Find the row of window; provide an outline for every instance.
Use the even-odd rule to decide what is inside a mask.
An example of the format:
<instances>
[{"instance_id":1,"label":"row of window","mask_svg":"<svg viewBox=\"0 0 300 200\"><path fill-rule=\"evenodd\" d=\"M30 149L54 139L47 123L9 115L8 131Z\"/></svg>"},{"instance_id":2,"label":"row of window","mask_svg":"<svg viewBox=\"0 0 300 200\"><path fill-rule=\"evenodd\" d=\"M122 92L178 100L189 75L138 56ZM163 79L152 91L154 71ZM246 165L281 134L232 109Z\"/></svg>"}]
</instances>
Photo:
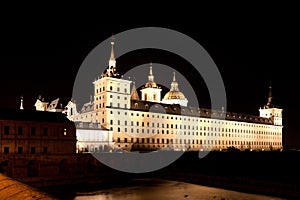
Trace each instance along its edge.
<instances>
[{"instance_id":1,"label":"row of window","mask_svg":"<svg viewBox=\"0 0 300 200\"><path fill-rule=\"evenodd\" d=\"M109 105L110 107L114 107L121 108L121 104L120 103L114 104L112 103L114 102L110 102ZM103 108L105 108L105 103L100 104L102 103L98 104L96 104L96 109ZM123 108L127 109L127 103L126 105L125 103Z\"/></svg>"},{"instance_id":2,"label":"row of window","mask_svg":"<svg viewBox=\"0 0 300 200\"><path fill-rule=\"evenodd\" d=\"M101 98L101 96L97 97L96 96L96 100L106 99L105 98L104 94ZM110 98L112 99L115 97L112 95L110 95ZM118 95L117 98L118 99L122 98ZM127 98L125 95L124 100L127 100Z\"/></svg>"},{"instance_id":3,"label":"row of window","mask_svg":"<svg viewBox=\"0 0 300 200\"><path fill-rule=\"evenodd\" d=\"M270 127L266 125L249 123L241 122L231 122L219 120L204 119L200 119L196 117L181 117L173 116L155 115L151 115L152 119L156 118L169 119L179 120L197 122L202 122L212 124L222 124L236 126L256 127L259 128L270 128ZM131 116L151 117L150 116L150 114L147 114L136 112L137 113L131 112ZM116 113L119 115L122 113L119 111ZM271 128L278 129L279 129L279 127L273 127ZM110 114L113 114L113 111L110 111ZM123 114L127 115L127 111ZM111 105L112 108L112 103L110 103ZM120 107L120 105L117 106Z\"/></svg>"},{"instance_id":4,"label":"row of window","mask_svg":"<svg viewBox=\"0 0 300 200\"><path fill-rule=\"evenodd\" d=\"M203 130L206 131L210 131L227 132L237 133L254 134L273 135L280 135L280 132L262 131L258 130L254 130L236 129L225 128L207 127L203 127ZM198 128L198 126L183 125L173 124L175 125L171 124L158 123L156 124L156 128L165 128L178 129L178 128L181 130L200 130L201 132L202 130L202 126L199 126L199 129ZM150 127L150 122L138 122L138 121L134 123L134 121L129 121L131 122L130 125L133 126ZM117 120L117 125L121 125L121 120ZM110 120L110 125L114 125L113 122L114 124L113 120ZM126 120L124 122L125 127L126 126L128 126L128 124ZM152 128L154 128L155 127L155 123L152 122ZM198 136L198 131L197 134Z\"/></svg>"},{"instance_id":5,"label":"row of window","mask_svg":"<svg viewBox=\"0 0 300 200\"><path fill-rule=\"evenodd\" d=\"M203 145L201 144L207 145L205 144L212 145L272 145L277 146L281 145L281 142L276 142L256 141L240 141L220 140L199 140L179 139L171 139L151 138L125 138L122 140L119 138L117 138L117 142L120 143L151 143L155 144L158 143L163 144L167 144L171 143L172 144L198 144Z\"/></svg>"},{"instance_id":6,"label":"row of window","mask_svg":"<svg viewBox=\"0 0 300 200\"><path fill-rule=\"evenodd\" d=\"M11 131L10 128L10 126L5 125L4 128L4 135L9 135ZM24 134L24 130L22 126L18 126L17 129L17 135L21 135L20 136ZM36 132L36 127L31 127L30 130L30 134L31 136L35 136L37 131ZM44 127L46 128L41 129L43 130L42 133L43 136L48 136L48 128ZM67 134L67 130L65 127L63 130L63 135L66 135Z\"/></svg>"},{"instance_id":7,"label":"row of window","mask_svg":"<svg viewBox=\"0 0 300 200\"><path fill-rule=\"evenodd\" d=\"M47 154L48 152L48 147L44 147L43 146L42 151L41 153L43 154ZM31 147L30 150L30 154L36 154L36 149L35 147ZM19 146L21 147L18 147L17 152L19 154L23 154L23 147ZM5 154L9 154L9 149L10 151L9 147L4 147L3 152Z\"/></svg>"},{"instance_id":8,"label":"row of window","mask_svg":"<svg viewBox=\"0 0 300 200\"><path fill-rule=\"evenodd\" d=\"M264 139L281 139L281 137L280 136L276 137L277 136L272 136L248 135L229 134L211 133L207 132L195 132L197 133L191 132L193 133L187 132L180 132L182 131L178 132L175 134L182 135L190 135L195 136L193 135L200 136L204 135L203 136L228 137L236 137L245 138ZM160 130L156 130L156 133L154 129L152 129L152 134L169 134L174 134L174 132L173 131L165 130L167 131L163 130L159 131ZM136 129L136 133L140 133L140 129ZM141 129L141 133L145 133L145 129ZM131 133L134 133L134 129L132 127L131 129ZM126 128L124 128L124 132L126 132L129 130ZM150 133L150 129L146 129L148 134ZM121 132L121 130L118 126L118 132ZM111 132L113 130L112 126L111 128Z\"/></svg>"},{"instance_id":9,"label":"row of window","mask_svg":"<svg viewBox=\"0 0 300 200\"><path fill-rule=\"evenodd\" d=\"M96 89L96 94L101 93L103 91L104 92L105 91L105 87L103 86L102 88L100 87ZM109 86L110 87L106 90L110 91L113 91L113 86ZM116 90L118 92L120 92L120 87L117 87ZM127 93L127 88L124 88L124 93Z\"/></svg>"}]
</instances>

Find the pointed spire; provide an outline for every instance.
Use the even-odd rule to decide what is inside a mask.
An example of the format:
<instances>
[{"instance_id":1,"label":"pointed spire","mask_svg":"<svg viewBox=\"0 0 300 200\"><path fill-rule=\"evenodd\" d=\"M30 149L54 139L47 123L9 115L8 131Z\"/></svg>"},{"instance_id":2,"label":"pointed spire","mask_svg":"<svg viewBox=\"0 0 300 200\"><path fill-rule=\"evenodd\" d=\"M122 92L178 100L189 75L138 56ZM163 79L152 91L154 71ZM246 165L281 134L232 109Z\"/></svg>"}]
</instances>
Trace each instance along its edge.
<instances>
[{"instance_id":1,"label":"pointed spire","mask_svg":"<svg viewBox=\"0 0 300 200\"><path fill-rule=\"evenodd\" d=\"M132 90L131 95L131 99L134 100L140 100L139 96L137 92L135 82L133 82Z\"/></svg>"},{"instance_id":2,"label":"pointed spire","mask_svg":"<svg viewBox=\"0 0 300 200\"><path fill-rule=\"evenodd\" d=\"M25 109L24 108L23 105L23 96L21 96L20 109L21 110Z\"/></svg>"},{"instance_id":3,"label":"pointed spire","mask_svg":"<svg viewBox=\"0 0 300 200\"><path fill-rule=\"evenodd\" d=\"M174 71L173 74L173 82L176 82L176 76Z\"/></svg>"},{"instance_id":4,"label":"pointed spire","mask_svg":"<svg viewBox=\"0 0 300 200\"><path fill-rule=\"evenodd\" d=\"M272 94L272 86L270 82L269 91L268 100L266 106L265 104L264 108L268 108L267 109L271 107L272 107L273 103L272 105L272 97L273 99Z\"/></svg>"},{"instance_id":5,"label":"pointed spire","mask_svg":"<svg viewBox=\"0 0 300 200\"><path fill-rule=\"evenodd\" d=\"M171 83L171 87L170 91L179 91L178 84L177 80L176 82L176 76L174 71L173 74L173 82Z\"/></svg>"},{"instance_id":6,"label":"pointed spire","mask_svg":"<svg viewBox=\"0 0 300 200\"><path fill-rule=\"evenodd\" d=\"M149 82L153 82L154 80L154 78L152 70L152 61L150 64L149 74L148 79Z\"/></svg>"},{"instance_id":7,"label":"pointed spire","mask_svg":"<svg viewBox=\"0 0 300 200\"><path fill-rule=\"evenodd\" d=\"M109 62L108 72L108 76L112 76L116 70L116 62L114 52L114 38L112 35L111 42L111 52Z\"/></svg>"},{"instance_id":8,"label":"pointed spire","mask_svg":"<svg viewBox=\"0 0 300 200\"><path fill-rule=\"evenodd\" d=\"M113 49L114 41L114 37L112 34L111 43L111 51L110 60L115 60L114 53L114 47Z\"/></svg>"},{"instance_id":9,"label":"pointed spire","mask_svg":"<svg viewBox=\"0 0 300 200\"><path fill-rule=\"evenodd\" d=\"M270 106L272 102L272 97L273 99L272 94L272 89L271 82L269 88L269 93L267 105L269 107Z\"/></svg>"}]
</instances>

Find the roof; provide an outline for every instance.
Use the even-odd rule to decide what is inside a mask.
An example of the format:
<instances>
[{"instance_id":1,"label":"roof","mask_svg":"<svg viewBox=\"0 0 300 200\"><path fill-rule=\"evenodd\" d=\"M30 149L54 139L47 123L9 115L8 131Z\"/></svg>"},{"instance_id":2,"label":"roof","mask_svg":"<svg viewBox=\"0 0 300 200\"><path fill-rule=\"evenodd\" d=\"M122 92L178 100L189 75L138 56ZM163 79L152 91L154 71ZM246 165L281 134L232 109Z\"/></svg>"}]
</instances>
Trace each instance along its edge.
<instances>
[{"instance_id":1,"label":"roof","mask_svg":"<svg viewBox=\"0 0 300 200\"><path fill-rule=\"evenodd\" d=\"M60 112L53 112L41 111L29 110L9 109L0 109L0 120L8 120L27 121L46 122L66 123L71 122L67 117L66 115Z\"/></svg>"},{"instance_id":2,"label":"roof","mask_svg":"<svg viewBox=\"0 0 300 200\"><path fill-rule=\"evenodd\" d=\"M98 123L86 122L77 121L76 123L75 121L75 125L77 129L81 129L88 130L86 129L93 130L109 130L104 127L100 125L102 124Z\"/></svg>"},{"instance_id":3,"label":"roof","mask_svg":"<svg viewBox=\"0 0 300 200\"><path fill-rule=\"evenodd\" d=\"M228 112L224 113L223 111L207 109L205 108L187 107L181 106L178 104L166 104L154 102L144 101L131 100L131 110L133 110L149 112L149 108L151 112L162 113L178 115L187 116L199 117L217 119L224 119L232 121L246 122L253 123L268 124L272 125L273 123L273 119L271 118L265 118L257 116L242 114L232 112Z\"/></svg>"},{"instance_id":4,"label":"roof","mask_svg":"<svg viewBox=\"0 0 300 200\"><path fill-rule=\"evenodd\" d=\"M60 98L58 98L54 100L48 105L47 110L58 109L64 109L64 106L62 105L65 105Z\"/></svg>"},{"instance_id":5,"label":"roof","mask_svg":"<svg viewBox=\"0 0 300 200\"><path fill-rule=\"evenodd\" d=\"M179 91L170 91L167 93L166 94L163 99L165 100L172 99L178 99L182 100L186 99L183 93Z\"/></svg>"},{"instance_id":6,"label":"roof","mask_svg":"<svg viewBox=\"0 0 300 200\"><path fill-rule=\"evenodd\" d=\"M80 113L84 113L92 111L94 111L94 102L88 102L84 104L80 112Z\"/></svg>"}]
</instances>

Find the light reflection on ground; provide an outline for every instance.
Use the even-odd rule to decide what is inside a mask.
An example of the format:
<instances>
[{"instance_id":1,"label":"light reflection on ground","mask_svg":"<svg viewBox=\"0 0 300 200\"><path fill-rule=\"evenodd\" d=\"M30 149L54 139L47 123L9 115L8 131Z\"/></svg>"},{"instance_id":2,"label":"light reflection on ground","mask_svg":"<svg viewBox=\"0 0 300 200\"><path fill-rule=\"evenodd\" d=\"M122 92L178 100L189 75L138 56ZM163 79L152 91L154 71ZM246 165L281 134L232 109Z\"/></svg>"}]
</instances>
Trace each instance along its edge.
<instances>
[{"instance_id":1,"label":"light reflection on ground","mask_svg":"<svg viewBox=\"0 0 300 200\"><path fill-rule=\"evenodd\" d=\"M180 182L163 180L155 179L140 179L138 180L134 180L134 182L129 183L128 186L113 188L91 192L82 192L76 194L75 200L142 200L156 200L154 199L175 200L183 199L190 200L200 200L198 199L208 200L212 199L217 200L270 200L278 200L283 198L272 197L263 195L255 194L251 194L216 188L192 184Z\"/></svg>"}]
</instances>

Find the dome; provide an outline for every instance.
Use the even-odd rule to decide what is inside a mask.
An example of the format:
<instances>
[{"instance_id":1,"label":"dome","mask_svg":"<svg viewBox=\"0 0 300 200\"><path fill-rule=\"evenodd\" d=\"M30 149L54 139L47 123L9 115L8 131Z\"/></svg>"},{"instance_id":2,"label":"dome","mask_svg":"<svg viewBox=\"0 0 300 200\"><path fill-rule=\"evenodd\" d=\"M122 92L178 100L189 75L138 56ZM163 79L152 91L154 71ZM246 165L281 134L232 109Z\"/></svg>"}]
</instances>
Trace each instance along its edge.
<instances>
[{"instance_id":1,"label":"dome","mask_svg":"<svg viewBox=\"0 0 300 200\"><path fill-rule=\"evenodd\" d=\"M186 99L183 93L179 91L178 84L176 80L175 73L174 71L173 76L173 82L171 84L171 88L169 92L167 93L166 94L163 99L166 100L175 99L184 100Z\"/></svg>"},{"instance_id":2,"label":"dome","mask_svg":"<svg viewBox=\"0 0 300 200\"><path fill-rule=\"evenodd\" d=\"M147 88L157 88L157 86L155 82L153 81L150 82L150 81L146 83L144 87Z\"/></svg>"},{"instance_id":3,"label":"dome","mask_svg":"<svg viewBox=\"0 0 300 200\"><path fill-rule=\"evenodd\" d=\"M167 93L166 94L163 99L165 100L170 99L179 99L183 100L186 99L183 93L179 91L170 91Z\"/></svg>"}]
</instances>

